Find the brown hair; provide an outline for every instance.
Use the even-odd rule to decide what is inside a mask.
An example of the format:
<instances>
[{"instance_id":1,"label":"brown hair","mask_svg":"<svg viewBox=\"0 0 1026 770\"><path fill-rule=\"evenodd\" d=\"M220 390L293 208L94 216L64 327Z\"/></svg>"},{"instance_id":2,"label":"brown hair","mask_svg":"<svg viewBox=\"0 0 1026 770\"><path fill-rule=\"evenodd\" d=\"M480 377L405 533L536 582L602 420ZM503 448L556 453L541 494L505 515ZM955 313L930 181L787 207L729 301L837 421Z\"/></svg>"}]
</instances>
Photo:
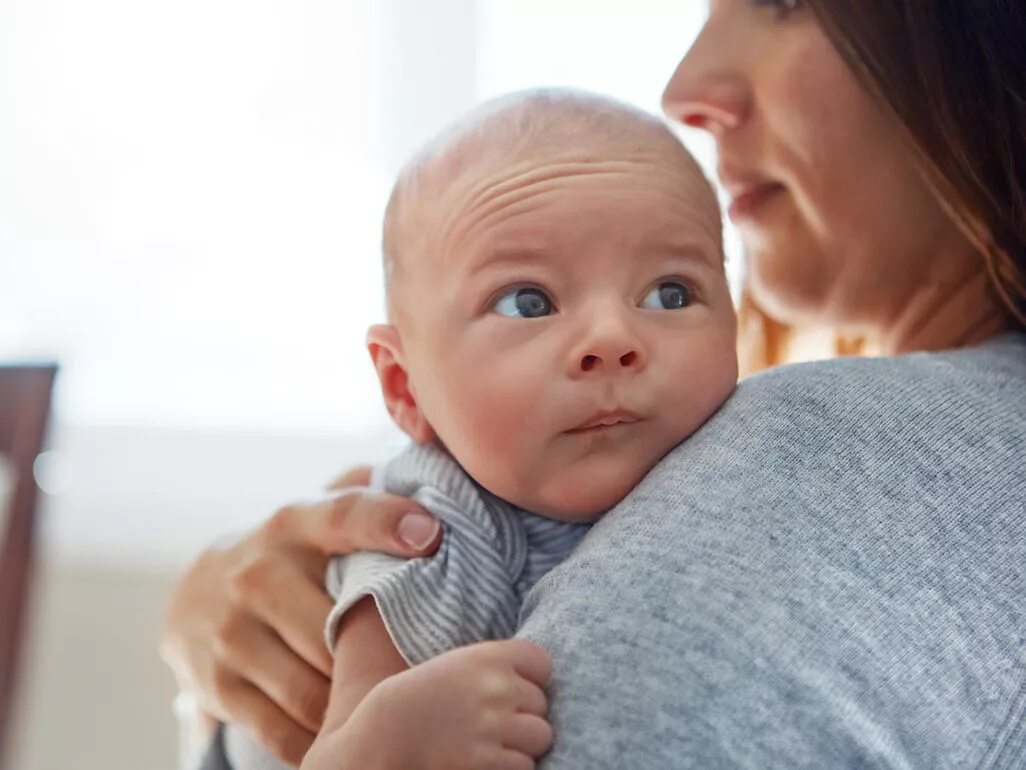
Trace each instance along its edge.
<instances>
[{"instance_id":1,"label":"brown hair","mask_svg":"<svg viewBox=\"0 0 1026 770\"><path fill-rule=\"evenodd\" d=\"M860 0L856 3L833 0L806 0L823 30L868 93L894 118L926 180L950 216L978 250L987 267L994 290L1017 328L1026 329L1026 5L1020 0ZM765 315L748 296L742 299L740 333L747 336L749 371L783 361L793 331Z\"/></svg>"}]
</instances>

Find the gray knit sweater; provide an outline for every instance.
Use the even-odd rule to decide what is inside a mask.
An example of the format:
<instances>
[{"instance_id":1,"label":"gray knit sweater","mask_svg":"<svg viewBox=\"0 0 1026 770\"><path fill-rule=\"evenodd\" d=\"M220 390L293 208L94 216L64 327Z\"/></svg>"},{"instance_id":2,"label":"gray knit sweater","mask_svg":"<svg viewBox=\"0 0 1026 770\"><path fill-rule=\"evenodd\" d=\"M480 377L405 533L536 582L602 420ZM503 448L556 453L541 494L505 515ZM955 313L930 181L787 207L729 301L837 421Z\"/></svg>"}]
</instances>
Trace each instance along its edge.
<instances>
[{"instance_id":1,"label":"gray knit sweater","mask_svg":"<svg viewBox=\"0 0 1026 770\"><path fill-rule=\"evenodd\" d=\"M624 502L598 522L571 557L546 575L527 596L520 635L538 641L554 655L554 676L549 693L556 745L540 769L771 767L1025 768L1026 751L1026 336L1007 335L978 348L958 352L827 362L780 368L747 380L714 418L664 459Z\"/></svg>"}]
</instances>

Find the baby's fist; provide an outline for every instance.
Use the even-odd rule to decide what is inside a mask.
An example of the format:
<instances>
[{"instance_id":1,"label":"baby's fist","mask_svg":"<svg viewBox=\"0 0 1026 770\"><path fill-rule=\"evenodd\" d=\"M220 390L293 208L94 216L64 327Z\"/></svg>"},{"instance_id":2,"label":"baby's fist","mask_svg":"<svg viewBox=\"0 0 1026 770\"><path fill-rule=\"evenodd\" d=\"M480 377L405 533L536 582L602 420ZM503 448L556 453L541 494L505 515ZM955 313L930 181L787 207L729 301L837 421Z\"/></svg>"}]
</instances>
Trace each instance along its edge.
<instances>
[{"instance_id":1,"label":"baby's fist","mask_svg":"<svg viewBox=\"0 0 1026 770\"><path fill-rule=\"evenodd\" d=\"M364 704L375 714L385 739L403 742L404 767L426 770L533 770L536 760L552 746L552 730L545 718L548 703L543 688L550 678L551 663L545 650L526 640L513 639L476 644L450 651L380 683L368 696Z\"/></svg>"}]
</instances>

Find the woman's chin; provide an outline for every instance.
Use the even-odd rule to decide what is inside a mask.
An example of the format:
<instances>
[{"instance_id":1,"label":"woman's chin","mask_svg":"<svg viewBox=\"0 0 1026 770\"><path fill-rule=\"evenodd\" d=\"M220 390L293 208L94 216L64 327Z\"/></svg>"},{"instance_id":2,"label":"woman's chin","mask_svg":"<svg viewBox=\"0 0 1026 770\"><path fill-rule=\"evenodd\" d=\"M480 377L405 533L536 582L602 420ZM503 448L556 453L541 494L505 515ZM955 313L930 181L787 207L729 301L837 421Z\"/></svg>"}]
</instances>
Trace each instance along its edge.
<instances>
[{"instance_id":1,"label":"woman's chin","mask_svg":"<svg viewBox=\"0 0 1026 770\"><path fill-rule=\"evenodd\" d=\"M822 320L824 297L827 292L823 279L816 268L803 266L803 260L797 256L783 256L769 250L762 252L752 251L748 257L749 285L754 300L769 317L779 322L796 326L818 323Z\"/></svg>"}]
</instances>

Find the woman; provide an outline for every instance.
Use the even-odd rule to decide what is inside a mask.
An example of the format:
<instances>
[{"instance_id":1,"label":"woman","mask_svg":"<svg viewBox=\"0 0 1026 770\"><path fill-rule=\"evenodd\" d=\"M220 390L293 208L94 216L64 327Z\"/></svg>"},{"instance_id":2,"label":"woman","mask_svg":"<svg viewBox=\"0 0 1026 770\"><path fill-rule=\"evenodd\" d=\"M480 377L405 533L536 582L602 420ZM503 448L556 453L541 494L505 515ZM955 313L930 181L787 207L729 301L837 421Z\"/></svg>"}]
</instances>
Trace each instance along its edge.
<instances>
[{"instance_id":1,"label":"woman","mask_svg":"<svg viewBox=\"0 0 1026 770\"><path fill-rule=\"evenodd\" d=\"M551 716L557 738L546 767L829 766L1019 767L1026 763L1026 484L1022 472L1026 415L1026 8L1011 2L712 0L707 24L667 86L664 105L670 117L710 132L718 144L719 168L748 257L740 343L751 368L773 368L742 383L734 399L694 437L670 453L631 496L604 518L570 559L546 578L528 600L522 632L552 653ZM169 613L164 656L211 716L245 725L282 758L297 764L323 713L330 667L320 629L330 603L320 584L328 553L366 547L408 556L433 550L438 532L405 501L347 488L320 502L288 507L239 545L206 553L183 579ZM833 329L837 351L879 355L781 368L811 330ZM344 484L365 480L358 470Z\"/></svg>"}]
</instances>

